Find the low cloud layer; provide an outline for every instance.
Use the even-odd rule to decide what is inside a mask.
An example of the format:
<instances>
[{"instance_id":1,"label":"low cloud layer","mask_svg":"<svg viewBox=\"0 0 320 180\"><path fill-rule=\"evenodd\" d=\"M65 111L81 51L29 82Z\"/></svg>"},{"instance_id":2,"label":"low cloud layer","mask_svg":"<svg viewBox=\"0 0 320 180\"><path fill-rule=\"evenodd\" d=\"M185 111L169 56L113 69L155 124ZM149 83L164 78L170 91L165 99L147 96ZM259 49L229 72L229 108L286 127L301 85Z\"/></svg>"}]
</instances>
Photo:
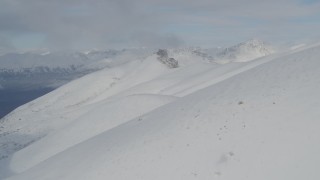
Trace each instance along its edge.
<instances>
[{"instance_id":1,"label":"low cloud layer","mask_svg":"<svg viewBox=\"0 0 320 180\"><path fill-rule=\"evenodd\" d=\"M179 46L194 44L195 45L214 46L222 43L234 43L252 37L261 37L270 40L282 39L287 40L303 38L316 38L320 36L317 31L320 27L320 1L274 0L267 1L245 0L201 0L197 1L189 0L156 0L152 1L146 0L62 0L0 0L0 47L13 48L32 48L73 49L144 46L148 47Z\"/></svg>"}]
</instances>

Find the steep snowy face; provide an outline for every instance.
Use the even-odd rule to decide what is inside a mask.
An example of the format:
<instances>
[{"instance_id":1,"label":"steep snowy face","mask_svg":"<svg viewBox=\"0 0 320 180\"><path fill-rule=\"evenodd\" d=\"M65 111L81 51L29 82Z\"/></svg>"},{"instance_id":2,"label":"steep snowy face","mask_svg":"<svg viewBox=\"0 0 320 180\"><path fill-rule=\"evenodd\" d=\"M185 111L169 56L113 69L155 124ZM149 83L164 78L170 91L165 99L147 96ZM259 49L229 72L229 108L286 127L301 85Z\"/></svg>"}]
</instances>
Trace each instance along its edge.
<instances>
[{"instance_id":1,"label":"steep snowy face","mask_svg":"<svg viewBox=\"0 0 320 180\"><path fill-rule=\"evenodd\" d=\"M104 88L106 94L96 94L99 101L88 103L78 103L71 107L61 108L61 100L52 97L61 95L63 100L73 101L79 98L88 99L80 95L95 93L95 88L85 92L79 88L90 82L98 86L103 85L107 73L94 73L88 78L83 78L56 91L31 105L20 108L20 115L30 115L30 120L16 120L17 124L42 126L56 112L61 113L50 123L59 121L65 123L55 127L55 131L14 154L10 160L10 170L18 174L11 176L9 180L76 179L104 179L121 180L125 179L144 180L182 179L186 180L201 179L232 180L236 179L259 180L279 180L288 179L292 180L309 179L316 180L320 178L318 171L320 164L319 126L320 108L319 100L320 82L320 46L299 51L295 51L275 58L266 57L253 62L241 63L232 63L209 68L210 63L203 66L192 65L184 68L168 69L155 59L145 63L142 69L148 69L148 74L136 68L128 74L134 78L122 76L111 88L119 87L118 92L128 91L115 101L107 100L115 94ZM172 88L180 92L189 87L190 79L193 87L214 78L220 81L178 98L173 97ZM159 68L152 78L143 79L150 73L155 73L155 69L150 70L151 67ZM12 124L13 130L24 129L23 125ZM232 76L225 77L221 71L231 70ZM68 113L78 114L71 122ZM167 79L179 79L183 80L168 83ZM239 67L235 69L229 67L235 64ZM135 77L143 78L134 83ZM124 86L132 82L135 86ZM143 87L137 92L137 86ZM159 87L164 88L160 91L156 91ZM164 92L172 94L163 96ZM54 99L55 103L47 104ZM19 119L19 111L15 116ZM198 76L197 80L190 77ZM35 112L29 112L32 107Z\"/></svg>"},{"instance_id":2,"label":"steep snowy face","mask_svg":"<svg viewBox=\"0 0 320 180\"><path fill-rule=\"evenodd\" d=\"M316 45L311 48L297 49L287 52L257 59L249 62L219 64L210 62L202 49L169 49L165 59L172 58L178 61L178 68L170 68L158 59L157 51L145 53L124 53L114 59L115 64L108 62L110 67L90 74L73 81L34 101L20 107L0 121L0 179L10 176L14 179L103 179L107 177L114 180L131 179L135 180L164 179L221 179L225 180L242 179L255 180L280 179L320 179L315 173L320 161L319 155L320 147L316 142L319 135L319 108L320 74L319 68L320 46Z\"/></svg>"},{"instance_id":3,"label":"steep snowy face","mask_svg":"<svg viewBox=\"0 0 320 180\"><path fill-rule=\"evenodd\" d=\"M260 40L256 39L252 39L252 40L247 41L236 45L225 49L217 54L215 58L216 63L217 62L223 63L234 62L244 62L256 59L257 58L269 55L275 52L273 48L271 46L264 42Z\"/></svg>"},{"instance_id":4,"label":"steep snowy face","mask_svg":"<svg viewBox=\"0 0 320 180\"><path fill-rule=\"evenodd\" d=\"M91 111L90 104L102 103L100 101L109 101L123 97L119 95L117 98L112 97L122 92L126 90L125 96L133 95L138 93L130 93L129 89L149 81L171 71L166 66L157 61L155 57L149 57L144 61L134 59L130 59L125 63L116 67L104 69L90 74L79 79L73 81L44 96L17 109L2 120L0 124L7 127L2 132L2 126L0 126L0 144L5 144L0 150L0 160L11 153L40 138L52 131L56 130L73 121L76 120L88 111ZM145 110L149 108L156 107L157 103L150 105L147 101ZM143 102L136 101L137 107L142 107ZM148 88L144 88L144 92L139 94L149 94ZM27 135L22 138L17 138L22 132ZM125 107L129 102L123 102L122 106ZM159 90L156 86L150 90ZM132 98L122 98L126 100L132 100ZM1 134L5 134L6 138L2 138ZM168 101L155 101L157 102L166 102ZM51 114L49 119L47 114ZM124 114L119 112L119 115ZM143 98L144 96L137 96ZM158 96L165 98L165 96Z\"/></svg>"}]
</instances>

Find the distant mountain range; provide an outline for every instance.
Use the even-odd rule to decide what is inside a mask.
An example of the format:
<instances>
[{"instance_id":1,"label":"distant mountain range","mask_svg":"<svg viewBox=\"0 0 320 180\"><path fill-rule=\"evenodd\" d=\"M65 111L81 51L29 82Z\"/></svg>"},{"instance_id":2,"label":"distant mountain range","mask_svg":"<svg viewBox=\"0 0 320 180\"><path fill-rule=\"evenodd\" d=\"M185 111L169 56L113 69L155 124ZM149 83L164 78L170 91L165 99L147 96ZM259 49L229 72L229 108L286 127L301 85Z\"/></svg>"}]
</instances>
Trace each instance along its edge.
<instances>
[{"instance_id":1,"label":"distant mountain range","mask_svg":"<svg viewBox=\"0 0 320 180\"><path fill-rule=\"evenodd\" d=\"M136 58L145 58L154 54L158 50L141 48L141 49L107 50L92 50L85 52L51 52L42 50L20 53L7 53L0 56L0 83L2 88L10 89L11 88L25 88L29 89L47 87L55 88L84 75L107 67L113 67ZM274 51L271 47L262 41L254 39L225 49L221 48L206 49L190 47L189 48L167 49L169 56L179 62L179 65L186 65L200 60L210 62L220 63L237 62L242 62L247 61L273 53Z\"/></svg>"},{"instance_id":2,"label":"distant mountain range","mask_svg":"<svg viewBox=\"0 0 320 180\"><path fill-rule=\"evenodd\" d=\"M30 52L22 53L8 53L0 56L0 83L3 88L30 88L53 87L57 87L71 80L106 67L108 63L102 63L106 60L119 55L123 51L111 50L105 51L93 51L86 53L77 52L71 53L54 52L54 53L47 52L47 53Z\"/></svg>"}]
</instances>

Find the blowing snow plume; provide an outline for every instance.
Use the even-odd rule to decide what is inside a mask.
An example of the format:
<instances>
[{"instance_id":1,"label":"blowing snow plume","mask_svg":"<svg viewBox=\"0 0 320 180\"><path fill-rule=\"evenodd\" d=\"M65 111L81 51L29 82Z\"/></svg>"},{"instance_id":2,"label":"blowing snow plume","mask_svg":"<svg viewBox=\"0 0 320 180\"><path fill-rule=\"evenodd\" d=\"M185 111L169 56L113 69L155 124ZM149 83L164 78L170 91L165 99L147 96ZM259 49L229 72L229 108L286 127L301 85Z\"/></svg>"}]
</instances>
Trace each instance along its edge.
<instances>
[{"instance_id":1,"label":"blowing snow plume","mask_svg":"<svg viewBox=\"0 0 320 180\"><path fill-rule=\"evenodd\" d=\"M275 52L273 48L268 44L267 43L257 39L251 39L251 40L241 43L238 44L225 49L221 52L220 52L216 55L215 60L217 62L223 63L234 62L245 62L253 60L257 58L269 55Z\"/></svg>"}]
</instances>

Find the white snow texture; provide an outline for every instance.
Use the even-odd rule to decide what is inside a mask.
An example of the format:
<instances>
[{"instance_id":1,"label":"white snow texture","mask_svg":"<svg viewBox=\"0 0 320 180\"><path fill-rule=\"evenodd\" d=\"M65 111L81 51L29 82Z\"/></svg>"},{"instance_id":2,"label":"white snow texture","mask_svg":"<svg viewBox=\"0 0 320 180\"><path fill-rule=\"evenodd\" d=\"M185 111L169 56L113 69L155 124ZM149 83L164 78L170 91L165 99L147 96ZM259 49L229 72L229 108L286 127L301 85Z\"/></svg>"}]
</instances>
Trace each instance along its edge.
<instances>
[{"instance_id":1,"label":"white snow texture","mask_svg":"<svg viewBox=\"0 0 320 180\"><path fill-rule=\"evenodd\" d=\"M144 58L132 58L112 68L103 69L73 81L42 97L20 107L1 120L0 178L11 180L106 180L189 180L193 179L210 180L218 179L223 180L320 180L320 140L320 45L297 47L285 52L273 53L262 46L256 41L252 41L259 50L232 60L223 58L223 63L217 63L192 53L176 53L169 51L169 56L180 62L178 68L169 68L157 59L157 53Z\"/></svg>"}]
</instances>

